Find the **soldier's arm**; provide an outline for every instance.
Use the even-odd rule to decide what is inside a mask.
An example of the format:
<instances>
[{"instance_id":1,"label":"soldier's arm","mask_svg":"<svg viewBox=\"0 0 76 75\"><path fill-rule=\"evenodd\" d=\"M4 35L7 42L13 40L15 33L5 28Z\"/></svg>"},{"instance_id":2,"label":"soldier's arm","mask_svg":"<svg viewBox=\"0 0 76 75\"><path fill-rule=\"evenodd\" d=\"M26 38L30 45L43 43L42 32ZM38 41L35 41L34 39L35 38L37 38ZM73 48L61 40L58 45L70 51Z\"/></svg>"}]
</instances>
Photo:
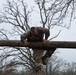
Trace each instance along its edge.
<instances>
[{"instance_id":1,"label":"soldier's arm","mask_svg":"<svg viewBox=\"0 0 76 75\"><path fill-rule=\"evenodd\" d=\"M26 40L29 32L25 32L27 33L23 33L20 38L22 40L20 41L24 43Z\"/></svg>"},{"instance_id":2,"label":"soldier's arm","mask_svg":"<svg viewBox=\"0 0 76 75\"><path fill-rule=\"evenodd\" d=\"M42 28L42 31L45 35L45 40L47 40L50 35L50 31L46 28Z\"/></svg>"}]
</instances>

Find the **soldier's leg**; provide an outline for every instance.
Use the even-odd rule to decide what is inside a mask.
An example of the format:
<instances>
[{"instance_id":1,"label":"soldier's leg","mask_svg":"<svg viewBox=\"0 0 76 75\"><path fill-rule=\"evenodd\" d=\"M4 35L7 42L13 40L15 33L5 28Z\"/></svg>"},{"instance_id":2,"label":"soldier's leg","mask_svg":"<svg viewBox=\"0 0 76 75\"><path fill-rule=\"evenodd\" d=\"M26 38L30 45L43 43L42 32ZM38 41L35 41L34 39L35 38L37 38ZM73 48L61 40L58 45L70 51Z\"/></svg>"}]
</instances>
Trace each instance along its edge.
<instances>
[{"instance_id":1,"label":"soldier's leg","mask_svg":"<svg viewBox=\"0 0 76 75\"><path fill-rule=\"evenodd\" d=\"M57 48L51 48L49 51L48 49L45 55L46 57L50 58L56 49Z\"/></svg>"},{"instance_id":2,"label":"soldier's leg","mask_svg":"<svg viewBox=\"0 0 76 75\"><path fill-rule=\"evenodd\" d=\"M42 62L45 66L47 62L46 59L51 57L54 52L56 49L57 48L50 48L52 49L48 50L47 51L43 57L42 58Z\"/></svg>"},{"instance_id":3,"label":"soldier's leg","mask_svg":"<svg viewBox=\"0 0 76 75\"><path fill-rule=\"evenodd\" d=\"M41 74L41 68L42 60L43 50L39 49L33 49L33 57L35 61L36 68L36 72L39 74L36 75L40 74L41 75L40 72Z\"/></svg>"}]
</instances>

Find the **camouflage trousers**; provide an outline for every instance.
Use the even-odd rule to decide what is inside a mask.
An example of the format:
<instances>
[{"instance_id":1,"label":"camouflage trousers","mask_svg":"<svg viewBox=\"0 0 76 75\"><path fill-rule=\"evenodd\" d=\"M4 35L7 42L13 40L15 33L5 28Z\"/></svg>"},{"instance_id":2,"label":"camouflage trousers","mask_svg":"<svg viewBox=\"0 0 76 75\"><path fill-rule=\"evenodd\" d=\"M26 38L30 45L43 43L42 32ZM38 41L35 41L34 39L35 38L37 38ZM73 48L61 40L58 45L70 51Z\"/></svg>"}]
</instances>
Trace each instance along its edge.
<instances>
[{"instance_id":1,"label":"camouflage trousers","mask_svg":"<svg viewBox=\"0 0 76 75\"><path fill-rule=\"evenodd\" d=\"M44 50L38 49L33 49L33 57L35 61L35 63L36 71L37 75L42 75L41 70L42 58L42 57Z\"/></svg>"},{"instance_id":2,"label":"camouflage trousers","mask_svg":"<svg viewBox=\"0 0 76 75\"><path fill-rule=\"evenodd\" d=\"M44 50L38 49L33 49L33 57L35 61L36 65L35 63L36 67L40 67L43 62L44 61L48 58L50 58L56 49L57 48L51 48L49 51L48 49L43 57L43 55ZM43 61L42 59L43 58Z\"/></svg>"},{"instance_id":3,"label":"camouflage trousers","mask_svg":"<svg viewBox=\"0 0 76 75\"><path fill-rule=\"evenodd\" d=\"M35 65L36 65L36 70L38 72L39 71L39 74L41 70L41 65L43 63L43 61L45 61L47 58L50 58L52 54L54 53L54 51L56 50L56 48L51 48L51 50L47 50L47 52L45 53L45 55L43 56L43 52L45 51L40 49L33 49L33 57L35 61ZM42 60L43 57L43 60ZM38 74L37 74L38 75ZM40 75L41 75L41 74Z\"/></svg>"},{"instance_id":4,"label":"camouflage trousers","mask_svg":"<svg viewBox=\"0 0 76 75\"><path fill-rule=\"evenodd\" d=\"M42 61L42 57L44 50L38 49L33 49L33 57L35 61L36 65L37 66L41 66Z\"/></svg>"}]
</instances>

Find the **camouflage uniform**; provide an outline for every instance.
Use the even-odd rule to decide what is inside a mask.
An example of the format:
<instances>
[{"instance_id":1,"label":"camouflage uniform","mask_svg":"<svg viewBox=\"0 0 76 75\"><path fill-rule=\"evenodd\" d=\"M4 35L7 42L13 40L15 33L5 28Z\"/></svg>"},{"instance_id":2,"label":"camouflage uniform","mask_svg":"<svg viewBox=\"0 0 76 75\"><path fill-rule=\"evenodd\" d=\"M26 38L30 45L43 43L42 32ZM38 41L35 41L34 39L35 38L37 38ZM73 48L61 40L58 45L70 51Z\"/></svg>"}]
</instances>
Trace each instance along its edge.
<instances>
[{"instance_id":1,"label":"camouflage uniform","mask_svg":"<svg viewBox=\"0 0 76 75\"><path fill-rule=\"evenodd\" d=\"M43 42L43 38L45 33L45 40L47 40L47 38L48 38L50 34L48 29L39 27L35 27L37 30L38 34L32 35L30 32L30 30L27 32L21 35L21 40L22 42L25 38L28 42ZM33 56L36 63L36 66L39 70L40 68L40 66L42 62L43 59L43 62L46 58L51 56L54 51L51 52L50 50L47 51L45 55L45 57L44 55L42 59L43 51L45 50L37 49L33 49Z\"/></svg>"},{"instance_id":2,"label":"camouflage uniform","mask_svg":"<svg viewBox=\"0 0 76 75\"><path fill-rule=\"evenodd\" d=\"M43 41L43 37L45 33L45 40L47 40L47 38L48 38L50 34L48 29L39 27L35 27L38 33L39 34L32 35L30 32L30 30L25 33L24 32L21 36L21 41L25 40L26 38L28 42L42 42Z\"/></svg>"}]
</instances>

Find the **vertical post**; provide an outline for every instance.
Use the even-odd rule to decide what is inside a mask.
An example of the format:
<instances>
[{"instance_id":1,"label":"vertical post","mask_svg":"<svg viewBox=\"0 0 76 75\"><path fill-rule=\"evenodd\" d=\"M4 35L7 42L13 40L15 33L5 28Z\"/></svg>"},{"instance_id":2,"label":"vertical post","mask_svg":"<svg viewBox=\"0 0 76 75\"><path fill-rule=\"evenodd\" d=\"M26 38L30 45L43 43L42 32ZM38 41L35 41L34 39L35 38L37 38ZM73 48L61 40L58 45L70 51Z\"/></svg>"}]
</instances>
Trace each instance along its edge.
<instances>
[{"instance_id":1,"label":"vertical post","mask_svg":"<svg viewBox=\"0 0 76 75\"><path fill-rule=\"evenodd\" d=\"M45 70L46 70L46 75L50 75L48 73L48 65L49 67L48 63L49 62L47 62Z\"/></svg>"},{"instance_id":2,"label":"vertical post","mask_svg":"<svg viewBox=\"0 0 76 75\"><path fill-rule=\"evenodd\" d=\"M37 75L42 75L42 71L40 70L38 70L37 73Z\"/></svg>"}]
</instances>

